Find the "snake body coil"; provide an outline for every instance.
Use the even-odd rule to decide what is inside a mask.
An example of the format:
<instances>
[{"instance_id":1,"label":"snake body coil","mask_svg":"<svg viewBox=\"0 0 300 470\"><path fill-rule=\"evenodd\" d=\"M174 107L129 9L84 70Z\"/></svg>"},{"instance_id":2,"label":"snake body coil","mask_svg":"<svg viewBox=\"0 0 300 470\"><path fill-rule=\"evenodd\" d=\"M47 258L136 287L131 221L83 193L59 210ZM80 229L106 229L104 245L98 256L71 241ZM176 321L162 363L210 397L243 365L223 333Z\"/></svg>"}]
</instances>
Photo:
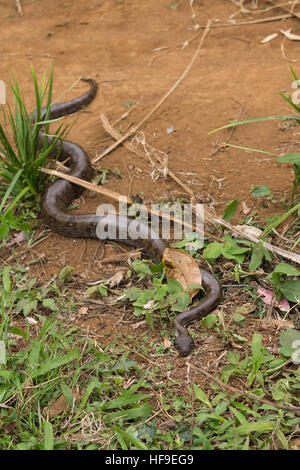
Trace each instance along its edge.
<instances>
[{"instance_id":1,"label":"snake body coil","mask_svg":"<svg viewBox=\"0 0 300 470\"><path fill-rule=\"evenodd\" d=\"M70 202L80 194L83 188L63 179L59 179L49 186L44 195L42 207L42 215L45 222L55 233L74 238L98 238L99 230L109 227L114 230L115 238L128 245L142 248L155 259L161 259L167 245L148 225L134 219L113 214L98 215L92 214L72 214L66 211ZM208 314L219 302L221 294L221 288L217 280L208 272L201 270L203 286L207 294L196 307L177 315L173 323L177 336L175 340L175 346L182 357L191 354L194 344L185 326L190 323ZM67 174L86 180L91 180L92 169L87 154L80 146L72 142L63 140L59 147L61 150L59 158L63 160L68 158L70 162ZM95 81L90 79L81 79L90 84L90 90L83 95L72 100L51 106L49 119L57 118L65 115L74 113L91 103L97 92L97 85ZM126 230L126 233L139 233L139 239L122 238L118 235ZM40 132L40 141L45 137ZM58 149L57 143L52 153ZM42 108L42 116L46 109ZM36 113L33 113L33 121ZM50 143L52 138L48 137Z\"/></svg>"}]
</instances>

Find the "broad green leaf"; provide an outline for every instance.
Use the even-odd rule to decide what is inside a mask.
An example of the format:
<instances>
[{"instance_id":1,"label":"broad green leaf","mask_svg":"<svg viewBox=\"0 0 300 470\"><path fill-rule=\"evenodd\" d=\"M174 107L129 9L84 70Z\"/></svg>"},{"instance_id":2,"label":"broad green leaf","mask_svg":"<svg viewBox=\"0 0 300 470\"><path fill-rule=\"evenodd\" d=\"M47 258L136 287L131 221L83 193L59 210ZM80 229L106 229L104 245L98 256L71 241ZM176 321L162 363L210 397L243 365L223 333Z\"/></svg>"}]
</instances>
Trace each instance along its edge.
<instances>
[{"instance_id":1,"label":"broad green leaf","mask_svg":"<svg viewBox=\"0 0 300 470\"><path fill-rule=\"evenodd\" d=\"M284 163L291 163L293 164L300 165L300 153L289 153L278 157L277 161Z\"/></svg>"},{"instance_id":2,"label":"broad green leaf","mask_svg":"<svg viewBox=\"0 0 300 470\"><path fill-rule=\"evenodd\" d=\"M55 299L50 298L46 298L42 300L42 302L43 306L51 310L52 311L56 311L58 308L54 300Z\"/></svg>"},{"instance_id":3,"label":"broad green leaf","mask_svg":"<svg viewBox=\"0 0 300 470\"><path fill-rule=\"evenodd\" d=\"M280 346L281 344L280 352L286 357L291 357L294 352L299 348L300 348L300 332L297 330L290 328L280 333Z\"/></svg>"},{"instance_id":4,"label":"broad green leaf","mask_svg":"<svg viewBox=\"0 0 300 470\"><path fill-rule=\"evenodd\" d=\"M211 408L212 406L208 397L194 382L193 384L193 388L194 394L197 399L205 404L209 407Z\"/></svg>"},{"instance_id":5,"label":"broad green leaf","mask_svg":"<svg viewBox=\"0 0 300 470\"><path fill-rule=\"evenodd\" d=\"M291 301L297 303L300 301L300 280L297 280L293 281L288 281L283 284L279 287L279 289L286 298Z\"/></svg>"},{"instance_id":6,"label":"broad green leaf","mask_svg":"<svg viewBox=\"0 0 300 470\"><path fill-rule=\"evenodd\" d=\"M273 272L278 272L283 274L287 274L289 276L299 276L300 274L300 270L297 269L290 265L286 263L279 263L275 268Z\"/></svg>"},{"instance_id":7,"label":"broad green leaf","mask_svg":"<svg viewBox=\"0 0 300 470\"><path fill-rule=\"evenodd\" d=\"M259 434L264 433L269 433L274 429L275 425L272 423L268 421L263 420L259 420L259 421L249 423L240 425L236 429L237 434L249 434L253 432L258 432Z\"/></svg>"},{"instance_id":8,"label":"broad green leaf","mask_svg":"<svg viewBox=\"0 0 300 470\"><path fill-rule=\"evenodd\" d=\"M64 282L68 282L72 281L74 272L74 268L71 266L65 266L60 272L59 277L59 281Z\"/></svg>"},{"instance_id":9,"label":"broad green leaf","mask_svg":"<svg viewBox=\"0 0 300 470\"><path fill-rule=\"evenodd\" d=\"M257 186L256 187L252 193L252 196L257 197L264 197L270 195L272 192L270 188L267 185L263 184L265 185Z\"/></svg>"},{"instance_id":10,"label":"broad green leaf","mask_svg":"<svg viewBox=\"0 0 300 470\"><path fill-rule=\"evenodd\" d=\"M261 264L263 259L265 250L264 249L262 242L255 243L252 249L251 259L249 267L250 272L254 272Z\"/></svg>"},{"instance_id":11,"label":"broad green leaf","mask_svg":"<svg viewBox=\"0 0 300 470\"><path fill-rule=\"evenodd\" d=\"M223 217L224 220L228 221L232 219L236 211L237 206L238 204L238 200L232 200L227 206L224 212Z\"/></svg>"},{"instance_id":12,"label":"broad green leaf","mask_svg":"<svg viewBox=\"0 0 300 470\"><path fill-rule=\"evenodd\" d=\"M212 242L214 243L210 243L203 251L203 256L205 259L209 259L213 260L218 258L222 253L223 248L223 244L218 242Z\"/></svg>"}]
</instances>

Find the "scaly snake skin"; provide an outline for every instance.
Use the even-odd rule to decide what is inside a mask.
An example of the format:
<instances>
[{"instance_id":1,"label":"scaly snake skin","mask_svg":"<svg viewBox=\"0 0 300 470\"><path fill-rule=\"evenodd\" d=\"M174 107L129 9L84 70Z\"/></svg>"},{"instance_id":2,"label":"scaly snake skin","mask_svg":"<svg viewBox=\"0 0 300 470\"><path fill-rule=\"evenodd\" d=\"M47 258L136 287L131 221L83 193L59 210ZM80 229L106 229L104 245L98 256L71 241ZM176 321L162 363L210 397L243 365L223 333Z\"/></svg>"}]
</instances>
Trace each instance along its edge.
<instances>
[{"instance_id":1,"label":"scaly snake skin","mask_svg":"<svg viewBox=\"0 0 300 470\"><path fill-rule=\"evenodd\" d=\"M97 238L97 228L111 226L116 232L116 239L128 245L143 249L155 259L160 259L168 245L149 226L137 220L114 214L97 215L93 214L72 214L67 211L68 206L74 198L78 197L83 188L63 179L59 179L49 186L44 195L42 207L42 216L47 226L57 233L72 238ZM201 269L202 284L207 294L197 306L176 316L173 323L177 336L174 343L181 357L189 355L194 347L194 343L185 326L203 317L213 310L219 302L222 292L220 285L216 279L208 272ZM89 181L92 174L92 169L87 154L80 146L70 141L63 140L55 146L52 154L60 150L59 160L69 159L69 169L67 174ZM74 113L91 103L97 94L97 83L91 79L81 79L90 84L90 90L81 96L66 102L53 105L51 109L49 119L53 119ZM140 234L140 238L134 240L129 238L120 240L119 234L120 230L129 232L129 228ZM32 113L32 119L35 120L36 113ZM45 114L45 108L42 108L41 115ZM40 132L40 143L44 137ZM52 141L52 137L48 137L48 143Z\"/></svg>"}]
</instances>

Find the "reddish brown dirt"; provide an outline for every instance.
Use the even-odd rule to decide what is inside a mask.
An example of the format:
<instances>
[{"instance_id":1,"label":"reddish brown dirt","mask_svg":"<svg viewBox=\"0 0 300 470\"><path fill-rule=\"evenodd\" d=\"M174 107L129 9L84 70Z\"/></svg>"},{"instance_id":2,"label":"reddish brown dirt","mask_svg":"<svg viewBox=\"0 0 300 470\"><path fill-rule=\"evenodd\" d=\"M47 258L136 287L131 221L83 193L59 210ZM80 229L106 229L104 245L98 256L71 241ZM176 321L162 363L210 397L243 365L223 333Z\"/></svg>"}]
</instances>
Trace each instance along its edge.
<instances>
[{"instance_id":1,"label":"reddish brown dirt","mask_svg":"<svg viewBox=\"0 0 300 470\"><path fill-rule=\"evenodd\" d=\"M189 1L153 0L107 0L88 2L81 0L75 2L23 0L22 5L24 16L20 16L11 6L14 2L0 1L1 47L0 79L6 82L14 75L23 88L29 109L35 107L30 67L32 63L38 75L49 70L53 60L55 74L54 97L58 97L80 77L92 77L99 83L99 93L89 108L81 112L68 137L84 147L93 159L107 143L99 116L104 112L112 123L126 111L124 104L131 100L139 103L121 125L124 130L130 124L139 122L172 86L188 65L198 44L201 34L185 48L177 46L192 38L195 33L194 24L206 25L208 18L218 19L220 23L227 23L231 14L238 11L231 1L194 1L194 19ZM245 201L248 207L257 208L261 221L268 215L284 210L280 205L267 202L268 208L262 208L259 200L252 197L249 190L253 186L266 184L281 196L290 194L293 173L289 166L278 163L274 157L227 148L212 155L218 147L229 135L227 130L208 136L210 131L237 118L246 119L263 116L291 114L291 110L277 92L292 93L292 79L289 66L281 51L282 35L264 45L259 42L269 34L298 26L297 18L284 21L224 28L211 29L197 59L188 75L142 129L149 144L168 154L169 168L191 187L202 200L212 202L220 215L229 201L236 198L240 201L238 219L242 219L241 202ZM125 178L109 177L107 187L124 194L128 194L129 184L128 171L132 179L131 194L142 192L147 202L179 197L183 190L170 179L153 182L150 176L151 169L147 161L129 152L123 147L119 147L100 162L99 167L120 169ZM40 255L45 261L43 266L45 278L58 273L64 265L72 265L78 273L94 276L89 270L98 242L68 239L53 234L26 255L26 259ZM266 150L275 153L285 153L297 150L298 130L291 128L282 133L278 121L239 126L230 139L231 144ZM103 199L85 193L85 203L80 210L91 211ZM289 41L284 45L287 58L298 58L298 43ZM86 85L80 83L64 96L63 100L78 96L86 90ZM242 21L262 17L254 14L248 17L240 14L236 19ZM105 257L115 253L115 248L106 248ZM264 17L282 13L279 9L272 11ZM105 274L113 273L118 268L111 266ZM167 129L173 126L176 131L168 135ZM171 46L167 50L154 51L165 46ZM195 175L184 175L179 172L191 173Z\"/></svg>"}]
</instances>

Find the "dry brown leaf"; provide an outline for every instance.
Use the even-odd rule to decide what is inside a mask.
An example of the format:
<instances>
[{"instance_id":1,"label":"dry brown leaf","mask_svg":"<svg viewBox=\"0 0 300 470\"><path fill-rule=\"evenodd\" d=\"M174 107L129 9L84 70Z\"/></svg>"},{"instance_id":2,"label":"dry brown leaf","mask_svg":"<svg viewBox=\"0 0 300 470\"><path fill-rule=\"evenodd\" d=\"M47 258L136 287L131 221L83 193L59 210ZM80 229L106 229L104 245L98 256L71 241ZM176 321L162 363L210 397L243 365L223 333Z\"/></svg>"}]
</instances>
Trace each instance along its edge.
<instances>
[{"instance_id":1,"label":"dry brown leaf","mask_svg":"<svg viewBox=\"0 0 300 470\"><path fill-rule=\"evenodd\" d=\"M261 326L264 328L268 329L274 327L278 328L276 329L294 328L294 324L292 321L281 319L268 318L264 318L261 322Z\"/></svg>"},{"instance_id":2,"label":"dry brown leaf","mask_svg":"<svg viewBox=\"0 0 300 470\"><path fill-rule=\"evenodd\" d=\"M242 201L242 206L243 212L246 216L247 215L251 212L251 208L248 207L246 203L247 202Z\"/></svg>"},{"instance_id":3,"label":"dry brown leaf","mask_svg":"<svg viewBox=\"0 0 300 470\"><path fill-rule=\"evenodd\" d=\"M107 285L111 288L112 288L120 284L124 278L125 276L125 272L123 271L118 271L120 272L116 272L112 277L107 280L106 285Z\"/></svg>"},{"instance_id":4,"label":"dry brown leaf","mask_svg":"<svg viewBox=\"0 0 300 470\"><path fill-rule=\"evenodd\" d=\"M86 315L88 311L88 307L82 307L78 310L78 314L81 315Z\"/></svg>"},{"instance_id":5,"label":"dry brown leaf","mask_svg":"<svg viewBox=\"0 0 300 470\"><path fill-rule=\"evenodd\" d=\"M43 414L46 414L48 411L49 417L50 418L52 418L62 413L67 409L70 407L69 403L66 398L62 393L51 405L49 409L46 405L43 409ZM77 386L76 389L72 391L74 399L77 400L80 396L79 388Z\"/></svg>"},{"instance_id":6,"label":"dry brown leaf","mask_svg":"<svg viewBox=\"0 0 300 470\"><path fill-rule=\"evenodd\" d=\"M243 315L254 312L257 308L257 306L253 304L247 303L246 303L236 309L236 313L243 314Z\"/></svg>"},{"instance_id":7,"label":"dry brown leaf","mask_svg":"<svg viewBox=\"0 0 300 470\"><path fill-rule=\"evenodd\" d=\"M164 349L167 349L172 347L172 344L170 340L166 337L164 337L163 340L164 345Z\"/></svg>"},{"instance_id":8,"label":"dry brown leaf","mask_svg":"<svg viewBox=\"0 0 300 470\"><path fill-rule=\"evenodd\" d=\"M187 287L191 284L196 284L200 286L202 285L201 273L198 266L197 262L191 256L184 252L180 250L171 248L167 248L163 254L163 263L165 267L166 273L167 278L174 279L178 281L182 286L184 291L187 291ZM188 292L191 299L199 292L200 287L197 289L189 289Z\"/></svg>"}]
</instances>

